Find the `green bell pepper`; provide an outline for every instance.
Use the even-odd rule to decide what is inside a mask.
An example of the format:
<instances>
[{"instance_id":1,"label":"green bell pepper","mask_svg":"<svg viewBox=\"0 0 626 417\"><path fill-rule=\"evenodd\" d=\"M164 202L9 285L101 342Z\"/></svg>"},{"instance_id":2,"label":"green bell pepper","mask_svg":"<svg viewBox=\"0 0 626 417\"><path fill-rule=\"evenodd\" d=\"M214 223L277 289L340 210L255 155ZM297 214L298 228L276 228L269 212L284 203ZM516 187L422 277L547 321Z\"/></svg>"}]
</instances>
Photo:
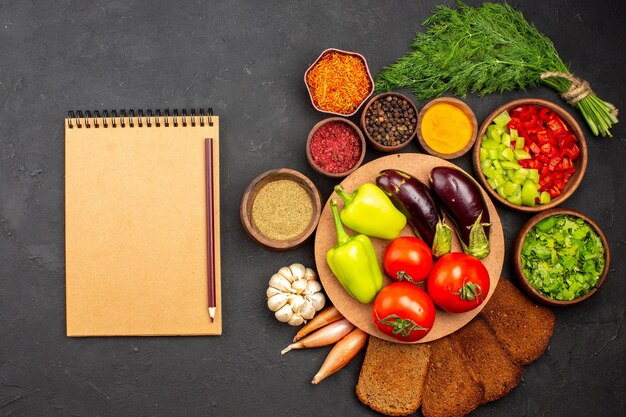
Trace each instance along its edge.
<instances>
[{"instance_id":1,"label":"green bell pepper","mask_svg":"<svg viewBox=\"0 0 626 417\"><path fill-rule=\"evenodd\" d=\"M389 240L397 238L402 230L405 226L407 221L406 217L395 207L386 194L377 186L371 183L364 183L352 194L347 194L341 185L335 186L334 191L344 200L345 205L340 215L341 219L346 226L355 231L370 236Z\"/></svg>"},{"instance_id":2,"label":"green bell pepper","mask_svg":"<svg viewBox=\"0 0 626 417\"><path fill-rule=\"evenodd\" d=\"M377 257L370 239L364 233L350 237L346 232L341 221L337 206L337 202L334 198L331 202L331 206L337 233L337 242L327 253L326 258L331 270L345 289L352 297L365 304L372 302L382 287L383 280Z\"/></svg>"}]
</instances>

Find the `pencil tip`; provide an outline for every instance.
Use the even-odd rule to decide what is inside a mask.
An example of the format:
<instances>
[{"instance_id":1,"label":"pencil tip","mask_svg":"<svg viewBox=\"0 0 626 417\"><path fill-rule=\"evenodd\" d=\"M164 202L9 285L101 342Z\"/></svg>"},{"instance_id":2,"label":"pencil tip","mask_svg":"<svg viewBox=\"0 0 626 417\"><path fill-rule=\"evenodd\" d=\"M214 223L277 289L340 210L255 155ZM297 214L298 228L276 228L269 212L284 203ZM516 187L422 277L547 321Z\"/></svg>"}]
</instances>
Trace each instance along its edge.
<instances>
[{"instance_id":1,"label":"pencil tip","mask_svg":"<svg viewBox=\"0 0 626 417\"><path fill-rule=\"evenodd\" d=\"M214 307L209 307L208 309L211 322L212 324L214 321L216 308Z\"/></svg>"}]
</instances>

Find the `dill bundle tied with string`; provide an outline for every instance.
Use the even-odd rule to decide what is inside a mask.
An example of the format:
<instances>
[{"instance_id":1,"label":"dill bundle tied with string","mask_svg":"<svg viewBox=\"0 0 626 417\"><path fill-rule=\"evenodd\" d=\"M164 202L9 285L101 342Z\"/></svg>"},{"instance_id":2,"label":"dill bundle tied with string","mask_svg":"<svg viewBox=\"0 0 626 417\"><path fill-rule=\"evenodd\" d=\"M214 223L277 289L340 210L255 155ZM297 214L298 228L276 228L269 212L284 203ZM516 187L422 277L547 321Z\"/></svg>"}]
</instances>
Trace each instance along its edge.
<instances>
[{"instance_id":1,"label":"dill bundle tied with string","mask_svg":"<svg viewBox=\"0 0 626 417\"><path fill-rule=\"evenodd\" d=\"M435 98L446 92L461 96L471 93L485 94L523 89L543 84L558 91L569 104L579 109L594 134L604 136L611 136L610 129L618 120L615 106L600 99L591 89L587 82L570 73L568 66L561 60L550 39L525 20L522 14L506 4L485 3L475 8L458 1L456 9L441 5L424 23L428 30L424 33L417 33L412 46L412 51L379 73L376 78L376 90L383 91L399 88L410 88L420 100Z\"/></svg>"}]
</instances>

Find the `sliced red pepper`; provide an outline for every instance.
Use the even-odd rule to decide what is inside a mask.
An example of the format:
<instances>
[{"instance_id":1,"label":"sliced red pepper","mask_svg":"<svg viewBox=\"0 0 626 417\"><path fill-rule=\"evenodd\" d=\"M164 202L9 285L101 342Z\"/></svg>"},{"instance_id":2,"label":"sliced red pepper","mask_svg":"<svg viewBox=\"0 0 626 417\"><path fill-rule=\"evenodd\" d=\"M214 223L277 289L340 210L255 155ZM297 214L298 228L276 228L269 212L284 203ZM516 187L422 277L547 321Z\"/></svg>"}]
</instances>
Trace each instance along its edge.
<instances>
[{"instance_id":1,"label":"sliced red pepper","mask_svg":"<svg viewBox=\"0 0 626 417\"><path fill-rule=\"evenodd\" d=\"M523 122L527 122L531 120L534 115L535 111L535 110L534 106L521 106L513 110L514 115L521 121Z\"/></svg>"},{"instance_id":2,"label":"sliced red pepper","mask_svg":"<svg viewBox=\"0 0 626 417\"><path fill-rule=\"evenodd\" d=\"M521 166L527 169L537 169L539 173L539 189L550 193L552 198L558 197L563 191L569 179L576 171L573 163L580 155L580 150L576 138L569 130L562 118L550 109L542 106L524 105L513 109L509 112L511 119L507 125L509 129L516 129L520 137L524 138L525 142L522 149L531 154L532 158L518 161ZM511 148L515 149L515 141L511 142Z\"/></svg>"},{"instance_id":3,"label":"sliced red pepper","mask_svg":"<svg viewBox=\"0 0 626 417\"><path fill-rule=\"evenodd\" d=\"M554 176L553 178L553 174L548 174L546 175L541 175L539 181L539 185L543 187L544 186L549 185L553 182Z\"/></svg>"},{"instance_id":4,"label":"sliced red pepper","mask_svg":"<svg viewBox=\"0 0 626 417\"><path fill-rule=\"evenodd\" d=\"M555 185L555 186L550 187L548 191L551 197L553 198L557 197L561 195L561 189Z\"/></svg>"},{"instance_id":5,"label":"sliced red pepper","mask_svg":"<svg viewBox=\"0 0 626 417\"><path fill-rule=\"evenodd\" d=\"M580 154L580 150L576 143L572 144L571 148L567 148L563 149L563 153L568 156L571 160L576 160Z\"/></svg>"},{"instance_id":6,"label":"sliced red pepper","mask_svg":"<svg viewBox=\"0 0 626 417\"><path fill-rule=\"evenodd\" d=\"M564 156L560 164L559 165L559 170L561 171L565 171L573 167L571 160L566 156Z\"/></svg>"},{"instance_id":7,"label":"sliced red pepper","mask_svg":"<svg viewBox=\"0 0 626 417\"><path fill-rule=\"evenodd\" d=\"M523 126L526 131L527 132L532 134L533 133L537 133L539 129L538 120L536 115L532 113L530 120L523 123Z\"/></svg>"},{"instance_id":8,"label":"sliced red pepper","mask_svg":"<svg viewBox=\"0 0 626 417\"><path fill-rule=\"evenodd\" d=\"M569 148L571 148L573 144L574 146L575 137L572 135L567 133L562 135L558 136L557 143L560 149L564 151Z\"/></svg>"},{"instance_id":9,"label":"sliced red pepper","mask_svg":"<svg viewBox=\"0 0 626 417\"><path fill-rule=\"evenodd\" d=\"M535 143L531 143L529 147L530 151L535 155L539 155L541 152L541 150L539 146Z\"/></svg>"},{"instance_id":10,"label":"sliced red pepper","mask_svg":"<svg viewBox=\"0 0 626 417\"><path fill-rule=\"evenodd\" d=\"M522 126L521 123L520 124L517 128L518 134L520 137L524 137L527 141L532 141L532 139L530 136Z\"/></svg>"},{"instance_id":11,"label":"sliced red pepper","mask_svg":"<svg viewBox=\"0 0 626 417\"><path fill-rule=\"evenodd\" d=\"M541 166L540 162L531 159L529 164L529 168L534 169L539 169Z\"/></svg>"},{"instance_id":12,"label":"sliced red pepper","mask_svg":"<svg viewBox=\"0 0 626 417\"><path fill-rule=\"evenodd\" d=\"M537 139L540 145L541 145L545 144L549 142L549 137L547 131L542 129L543 130L537 131Z\"/></svg>"},{"instance_id":13,"label":"sliced red pepper","mask_svg":"<svg viewBox=\"0 0 626 417\"><path fill-rule=\"evenodd\" d=\"M557 156L554 156L550 161L548 166L550 171L554 171L561 161L561 158Z\"/></svg>"},{"instance_id":14,"label":"sliced red pepper","mask_svg":"<svg viewBox=\"0 0 626 417\"><path fill-rule=\"evenodd\" d=\"M519 119L514 117L513 116L507 125L507 126L509 130L513 129L518 130L521 125L521 123Z\"/></svg>"},{"instance_id":15,"label":"sliced red pepper","mask_svg":"<svg viewBox=\"0 0 626 417\"><path fill-rule=\"evenodd\" d=\"M560 126L560 130L563 132L569 132L569 130L567 126L563 120L560 117L556 116L555 115L554 121L558 123Z\"/></svg>"},{"instance_id":16,"label":"sliced red pepper","mask_svg":"<svg viewBox=\"0 0 626 417\"><path fill-rule=\"evenodd\" d=\"M530 169L534 167L532 166L535 161L531 159L523 159L525 160L520 160L516 162L520 163L518 164L524 168Z\"/></svg>"},{"instance_id":17,"label":"sliced red pepper","mask_svg":"<svg viewBox=\"0 0 626 417\"><path fill-rule=\"evenodd\" d=\"M511 117L518 118L519 118L519 114L523 112L523 111L522 107L517 107L513 109L512 109L510 113Z\"/></svg>"},{"instance_id":18,"label":"sliced red pepper","mask_svg":"<svg viewBox=\"0 0 626 417\"><path fill-rule=\"evenodd\" d=\"M553 158L558 152L551 144L547 143L540 145L541 153L542 153L550 158Z\"/></svg>"},{"instance_id":19,"label":"sliced red pepper","mask_svg":"<svg viewBox=\"0 0 626 417\"><path fill-rule=\"evenodd\" d=\"M538 115L539 119L543 120L544 121L548 121L552 119L551 112L551 110L546 107L541 107L539 110Z\"/></svg>"},{"instance_id":20,"label":"sliced red pepper","mask_svg":"<svg viewBox=\"0 0 626 417\"><path fill-rule=\"evenodd\" d=\"M559 135L560 135L567 131L567 130L564 124L554 117L553 119L546 121L546 125L554 134Z\"/></svg>"},{"instance_id":21,"label":"sliced red pepper","mask_svg":"<svg viewBox=\"0 0 626 417\"><path fill-rule=\"evenodd\" d=\"M548 139L548 143L549 143L555 147L559 146L558 145L557 141L557 137L552 131L548 129L547 131Z\"/></svg>"},{"instance_id":22,"label":"sliced red pepper","mask_svg":"<svg viewBox=\"0 0 626 417\"><path fill-rule=\"evenodd\" d=\"M536 159L545 165L549 164L550 160L550 159L547 155L541 154L537 156Z\"/></svg>"}]
</instances>

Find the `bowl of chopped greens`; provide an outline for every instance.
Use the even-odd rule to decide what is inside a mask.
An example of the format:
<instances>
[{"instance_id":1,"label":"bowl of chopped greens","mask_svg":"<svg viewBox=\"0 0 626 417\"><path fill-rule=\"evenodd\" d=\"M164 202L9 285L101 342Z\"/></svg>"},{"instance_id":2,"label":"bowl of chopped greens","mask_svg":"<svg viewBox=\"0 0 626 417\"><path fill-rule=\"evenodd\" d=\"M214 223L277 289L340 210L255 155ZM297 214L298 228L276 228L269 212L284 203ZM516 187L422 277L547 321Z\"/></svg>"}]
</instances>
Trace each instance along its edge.
<instances>
[{"instance_id":1,"label":"bowl of chopped greens","mask_svg":"<svg viewBox=\"0 0 626 417\"><path fill-rule=\"evenodd\" d=\"M504 205L519 211L530 212L540 212L561 204L574 193L580 184L586 170L588 160L586 143L584 134L574 118L563 108L549 101L533 98L513 100L499 107L488 116L482 125L474 148L473 157L474 170L477 178L485 187L492 197Z\"/></svg>"},{"instance_id":2,"label":"bowl of chopped greens","mask_svg":"<svg viewBox=\"0 0 626 417\"><path fill-rule=\"evenodd\" d=\"M515 241L513 254L514 266L520 283L530 296L542 303L552 306L566 306L579 303L594 294L607 278L610 261L610 250L605 235L597 224L584 214L570 209L558 208L542 212L534 216L522 227Z\"/></svg>"}]
</instances>

